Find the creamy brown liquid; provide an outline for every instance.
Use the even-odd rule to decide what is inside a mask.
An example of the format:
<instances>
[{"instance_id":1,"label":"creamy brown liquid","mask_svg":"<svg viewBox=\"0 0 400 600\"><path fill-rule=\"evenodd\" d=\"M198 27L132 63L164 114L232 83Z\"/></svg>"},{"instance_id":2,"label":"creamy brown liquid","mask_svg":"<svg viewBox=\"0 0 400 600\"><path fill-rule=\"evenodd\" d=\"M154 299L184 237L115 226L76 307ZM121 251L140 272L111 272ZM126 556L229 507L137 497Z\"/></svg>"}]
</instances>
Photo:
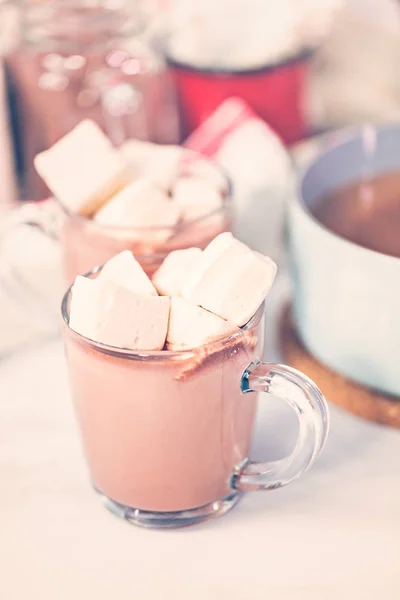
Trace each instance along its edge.
<instances>
[{"instance_id":1,"label":"creamy brown liquid","mask_svg":"<svg viewBox=\"0 0 400 600\"><path fill-rule=\"evenodd\" d=\"M338 235L364 247L393 256L400 257L400 171L394 171L339 187L316 201L312 211L315 217L325 226Z\"/></svg>"}]
</instances>

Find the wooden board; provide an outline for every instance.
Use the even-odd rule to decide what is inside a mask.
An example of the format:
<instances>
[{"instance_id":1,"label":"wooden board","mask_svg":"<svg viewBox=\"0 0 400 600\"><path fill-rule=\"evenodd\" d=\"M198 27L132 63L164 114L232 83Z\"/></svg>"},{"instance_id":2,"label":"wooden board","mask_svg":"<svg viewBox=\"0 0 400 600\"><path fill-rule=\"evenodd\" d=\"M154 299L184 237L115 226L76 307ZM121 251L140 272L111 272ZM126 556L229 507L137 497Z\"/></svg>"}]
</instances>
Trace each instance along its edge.
<instances>
[{"instance_id":1,"label":"wooden board","mask_svg":"<svg viewBox=\"0 0 400 600\"><path fill-rule=\"evenodd\" d=\"M391 397L377 391L369 389L353 382L338 374L323 365L310 355L299 340L292 321L290 307L286 307L282 314L279 326L279 337L281 349L287 363L297 369L303 372L315 381L329 401L338 405L347 411L371 421L400 428L400 398Z\"/></svg>"}]
</instances>

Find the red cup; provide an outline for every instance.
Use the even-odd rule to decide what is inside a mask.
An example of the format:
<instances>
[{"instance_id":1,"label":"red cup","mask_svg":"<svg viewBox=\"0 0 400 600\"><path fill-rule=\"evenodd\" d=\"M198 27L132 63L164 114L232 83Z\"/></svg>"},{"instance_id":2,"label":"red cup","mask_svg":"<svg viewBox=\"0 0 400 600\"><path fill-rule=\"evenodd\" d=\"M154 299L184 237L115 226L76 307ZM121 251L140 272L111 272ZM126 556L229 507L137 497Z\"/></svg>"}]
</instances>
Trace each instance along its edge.
<instances>
[{"instance_id":1,"label":"red cup","mask_svg":"<svg viewBox=\"0 0 400 600\"><path fill-rule=\"evenodd\" d=\"M186 138L189 134L205 121L223 101L231 97L240 97L266 122L279 134L286 143L292 143L307 136L308 130L304 108L305 88L311 50L306 50L294 58L278 64L264 66L256 69L235 71L198 68L167 58L174 79L180 106L182 139Z\"/></svg>"}]
</instances>

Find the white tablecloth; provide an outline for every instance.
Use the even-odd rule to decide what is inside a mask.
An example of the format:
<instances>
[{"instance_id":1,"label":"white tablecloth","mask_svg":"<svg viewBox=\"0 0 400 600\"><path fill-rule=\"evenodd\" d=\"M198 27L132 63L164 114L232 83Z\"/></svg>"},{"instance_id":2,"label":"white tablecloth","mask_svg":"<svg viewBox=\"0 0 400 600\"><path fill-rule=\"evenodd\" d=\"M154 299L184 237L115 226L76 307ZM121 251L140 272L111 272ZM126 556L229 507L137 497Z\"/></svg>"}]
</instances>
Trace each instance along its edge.
<instances>
[{"instance_id":1,"label":"white tablecloth","mask_svg":"<svg viewBox=\"0 0 400 600\"><path fill-rule=\"evenodd\" d=\"M226 600L327 600L340 598L356 600L398 600L400 594L400 436L398 431L368 423L348 415L332 406L331 433L325 451L316 466L296 483L277 491L249 494L229 515L192 528L173 531L148 531L131 526L105 511L89 485L71 406L61 340L54 340L41 343L2 361L0 369L0 600ZM274 400L261 404L254 453L257 458L276 457L288 450L295 425L293 417ZM275 318L287 289L286 277L281 277L268 303L267 358L277 358L274 336Z\"/></svg>"}]
</instances>

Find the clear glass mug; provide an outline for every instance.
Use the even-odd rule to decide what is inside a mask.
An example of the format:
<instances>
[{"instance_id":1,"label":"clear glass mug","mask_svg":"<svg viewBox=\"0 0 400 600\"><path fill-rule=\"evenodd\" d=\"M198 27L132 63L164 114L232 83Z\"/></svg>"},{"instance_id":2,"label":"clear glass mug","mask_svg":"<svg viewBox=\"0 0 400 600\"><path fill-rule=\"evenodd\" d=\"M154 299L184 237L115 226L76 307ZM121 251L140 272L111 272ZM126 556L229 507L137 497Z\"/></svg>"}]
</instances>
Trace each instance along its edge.
<instances>
[{"instance_id":1,"label":"clear glass mug","mask_svg":"<svg viewBox=\"0 0 400 600\"><path fill-rule=\"evenodd\" d=\"M226 514L247 491L276 489L291 482L307 470L321 453L327 436L329 416L325 399L318 388L308 377L289 367L261 362L264 342L264 304L238 334L202 347L185 351L137 352L96 343L74 332L69 326L69 312L71 293L69 288L62 303L65 345L72 394L92 483L108 509L121 518L135 524L151 528L170 528L194 524L214 516ZM254 463L248 458L258 399L262 392L279 397L290 405L298 416L299 428L297 442L293 451L288 457L275 462Z\"/></svg>"}]
</instances>

